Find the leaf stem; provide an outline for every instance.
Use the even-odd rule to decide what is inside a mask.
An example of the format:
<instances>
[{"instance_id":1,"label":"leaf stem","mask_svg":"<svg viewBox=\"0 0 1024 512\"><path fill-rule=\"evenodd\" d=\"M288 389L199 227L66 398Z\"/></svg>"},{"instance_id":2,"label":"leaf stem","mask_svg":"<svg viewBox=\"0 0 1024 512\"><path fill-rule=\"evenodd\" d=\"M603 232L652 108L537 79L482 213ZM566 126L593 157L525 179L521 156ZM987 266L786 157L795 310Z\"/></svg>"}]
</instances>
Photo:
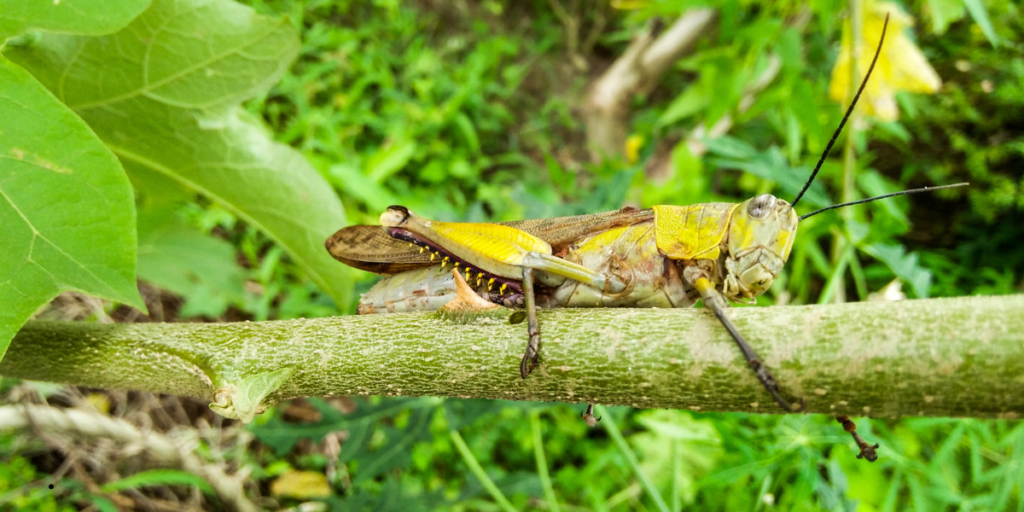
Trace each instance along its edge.
<instances>
[{"instance_id":1,"label":"leaf stem","mask_svg":"<svg viewBox=\"0 0 1024 512\"><path fill-rule=\"evenodd\" d=\"M472 472L495 501L505 512L517 512L515 508L508 500L485 471L474 456L457 430L450 430L449 433L451 439L460 453L463 459Z\"/></svg>"},{"instance_id":2,"label":"leaf stem","mask_svg":"<svg viewBox=\"0 0 1024 512\"><path fill-rule=\"evenodd\" d=\"M614 418L607 410L603 410L601 415L603 418L602 422L606 430L630 465L641 485L661 512L669 512L669 508L653 483L642 469L636 456L622 435ZM605 409L602 405L601 409Z\"/></svg>"}]
</instances>

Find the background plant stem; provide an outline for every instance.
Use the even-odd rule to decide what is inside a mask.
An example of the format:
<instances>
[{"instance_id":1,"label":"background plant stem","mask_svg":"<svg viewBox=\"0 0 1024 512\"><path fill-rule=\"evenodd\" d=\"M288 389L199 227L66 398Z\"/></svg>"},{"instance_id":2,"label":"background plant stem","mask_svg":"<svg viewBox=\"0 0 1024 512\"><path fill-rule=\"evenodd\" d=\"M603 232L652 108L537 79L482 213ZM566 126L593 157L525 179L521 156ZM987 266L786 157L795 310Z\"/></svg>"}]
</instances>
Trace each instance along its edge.
<instances>
[{"instance_id":1,"label":"background plant stem","mask_svg":"<svg viewBox=\"0 0 1024 512\"><path fill-rule=\"evenodd\" d=\"M847 135L844 146L842 180L840 186L840 202L848 202L854 200L856 162L857 158L855 143L862 119L856 108L850 116L846 129ZM852 41L848 98L852 101L860 84L862 77L858 66L863 48L863 0L848 0ZM834 285L831 301L841 303L846 301L845 274L848 261L843 261L849 242L844 231L833 229L832 263L835 267L833 276L829 283ZM845 225L849 225L853 213L851 209L841 209L839 212Z\"/></svg>"}]
</instances>

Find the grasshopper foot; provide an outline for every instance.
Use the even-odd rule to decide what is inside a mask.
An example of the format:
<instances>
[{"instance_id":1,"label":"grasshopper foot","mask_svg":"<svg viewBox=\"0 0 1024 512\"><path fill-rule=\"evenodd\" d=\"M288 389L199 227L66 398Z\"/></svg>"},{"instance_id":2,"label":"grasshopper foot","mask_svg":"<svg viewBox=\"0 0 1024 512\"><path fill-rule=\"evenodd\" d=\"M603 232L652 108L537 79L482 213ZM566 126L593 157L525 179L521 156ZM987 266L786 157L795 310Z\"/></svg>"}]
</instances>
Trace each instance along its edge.
<instances>
[{"instance_id":1,"label":"grasshopper foot","mask_svg":"<svg viewBox=\"0 0 1024 512\"><path fill-rule=\"evenodd\" d=\"M520 370L521 376L524 380L531 373L538 363L539 355L538 351L539 345L539 335L535 336L531 335L526 351L521 361Z\"/></svg>"},{"instance_id":2,"label":"grasshopper foot","mask_svg":"<svg viewBox=\"0 0 1024 512\"><path fill-rule=\"evenodd\" d=\"M757 359L751 359L748 363L757 376L759 380L777 403L782 408L787 412L798 412L804 409L804 403L801 397L797 403L792 404L781 396L778 383L764 365Z\"/></svg>"},{"instance_id":3,"label":"grasshopper foot","mask_svg":"<svg viewBox=\"0 0 1024 512\"><path fill-rule=\"evenodd\" d=\"M787 412L795 412L802 409L802 402L795 406L782 397L779 390L779 385L766 366L762 363L748 343L729 318L725 312L726 300L722 295L708 279L704 273L694 266L684 269L684 275L700 293L706 307L710 309L722 324L739 347L750 367L766 390L770 393L775 401Z\"/></svg>"},{"instance_id":4,"label":"grasshopper foot","mask_svg":"<svg viewBox=\"0 0 1024 512\"><path fill-rule=\"evenodd\" d=\"M595 417L593 413L594 409L594 404L588 404L587 409L580 415L585 421L589 427L594 427L597 423L601 421L602 417Z\"/></svg>"},{"instance_id":5,"label":"grasshopper foot","mask_svg":"<svg viewBox=\"0 0 1024 512\"><path fill-rule=\"evenodd\" d=\"M878 457L876 450L881 446L878 443L871 445L862 438L856 430L856 425L852 422L848 416L837 416L836 419L843 427L846 432L850 433L860 450L857 459L865 459L870 462L876 461Z\"/></svg>"}]
</instances>

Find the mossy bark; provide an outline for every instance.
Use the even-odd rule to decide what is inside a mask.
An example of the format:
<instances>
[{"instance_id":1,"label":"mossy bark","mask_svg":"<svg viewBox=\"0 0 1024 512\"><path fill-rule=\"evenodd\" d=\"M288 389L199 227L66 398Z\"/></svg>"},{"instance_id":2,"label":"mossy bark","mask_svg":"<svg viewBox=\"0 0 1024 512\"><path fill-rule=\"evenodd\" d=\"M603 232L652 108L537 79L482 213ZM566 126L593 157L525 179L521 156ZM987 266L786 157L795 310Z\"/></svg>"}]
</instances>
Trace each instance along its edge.
<instances>
[{"instance_id":1,"label":"mossy bark","mask_svg":"<svg viewBox=\"0 0 1024 512\"><path fill-rule=\"evenodd\" d=\"M0 375L98 387L153 391L213 400L216 389L230 388L255 375L291 368L290 377L270 396L271 400L302 396L391 395L585 402L636 407L772 413L780 412L745 364L737 347L708 310L564 309L541 312L541 365L527 380L519 378L518 365L527 340L525 324L511 325L492 316L473 321L454 321L420 313L244 323L200 324L102 324L30 322L20 331L0 365ZM730 316L780 382L784 397L803 398L807 412L875 417L944 416L1017 418L1024 414L1024 295L843 304L730 309Z\"/></svg>"}]
</instances>

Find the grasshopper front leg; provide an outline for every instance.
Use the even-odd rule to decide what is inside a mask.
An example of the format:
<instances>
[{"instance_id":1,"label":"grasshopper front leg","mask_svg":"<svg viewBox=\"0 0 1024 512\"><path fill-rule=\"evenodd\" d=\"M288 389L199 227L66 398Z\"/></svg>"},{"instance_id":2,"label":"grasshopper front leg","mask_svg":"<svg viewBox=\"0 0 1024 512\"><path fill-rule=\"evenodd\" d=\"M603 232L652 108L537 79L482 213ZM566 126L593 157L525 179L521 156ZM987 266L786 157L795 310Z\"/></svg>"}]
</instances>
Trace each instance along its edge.
<instances>
[{"instance_id":1,"label":"grasshopper front leg","mask_svg":"<svg viewBox=\"0 0 1024 512\"><path fill-rule=\"evenodd\" d=\"M725 310L727 302L725 298L699 269L691 266L684 274L694 287L698 290L706 306L711 310L733 338L743 354L748 364L764 387L772 396L775 401L787 412L794 412L802 409L802 402L797 404L791 404L781 396L778 383L750 345L727 316Z\"/></svg>"}]
</instances>

